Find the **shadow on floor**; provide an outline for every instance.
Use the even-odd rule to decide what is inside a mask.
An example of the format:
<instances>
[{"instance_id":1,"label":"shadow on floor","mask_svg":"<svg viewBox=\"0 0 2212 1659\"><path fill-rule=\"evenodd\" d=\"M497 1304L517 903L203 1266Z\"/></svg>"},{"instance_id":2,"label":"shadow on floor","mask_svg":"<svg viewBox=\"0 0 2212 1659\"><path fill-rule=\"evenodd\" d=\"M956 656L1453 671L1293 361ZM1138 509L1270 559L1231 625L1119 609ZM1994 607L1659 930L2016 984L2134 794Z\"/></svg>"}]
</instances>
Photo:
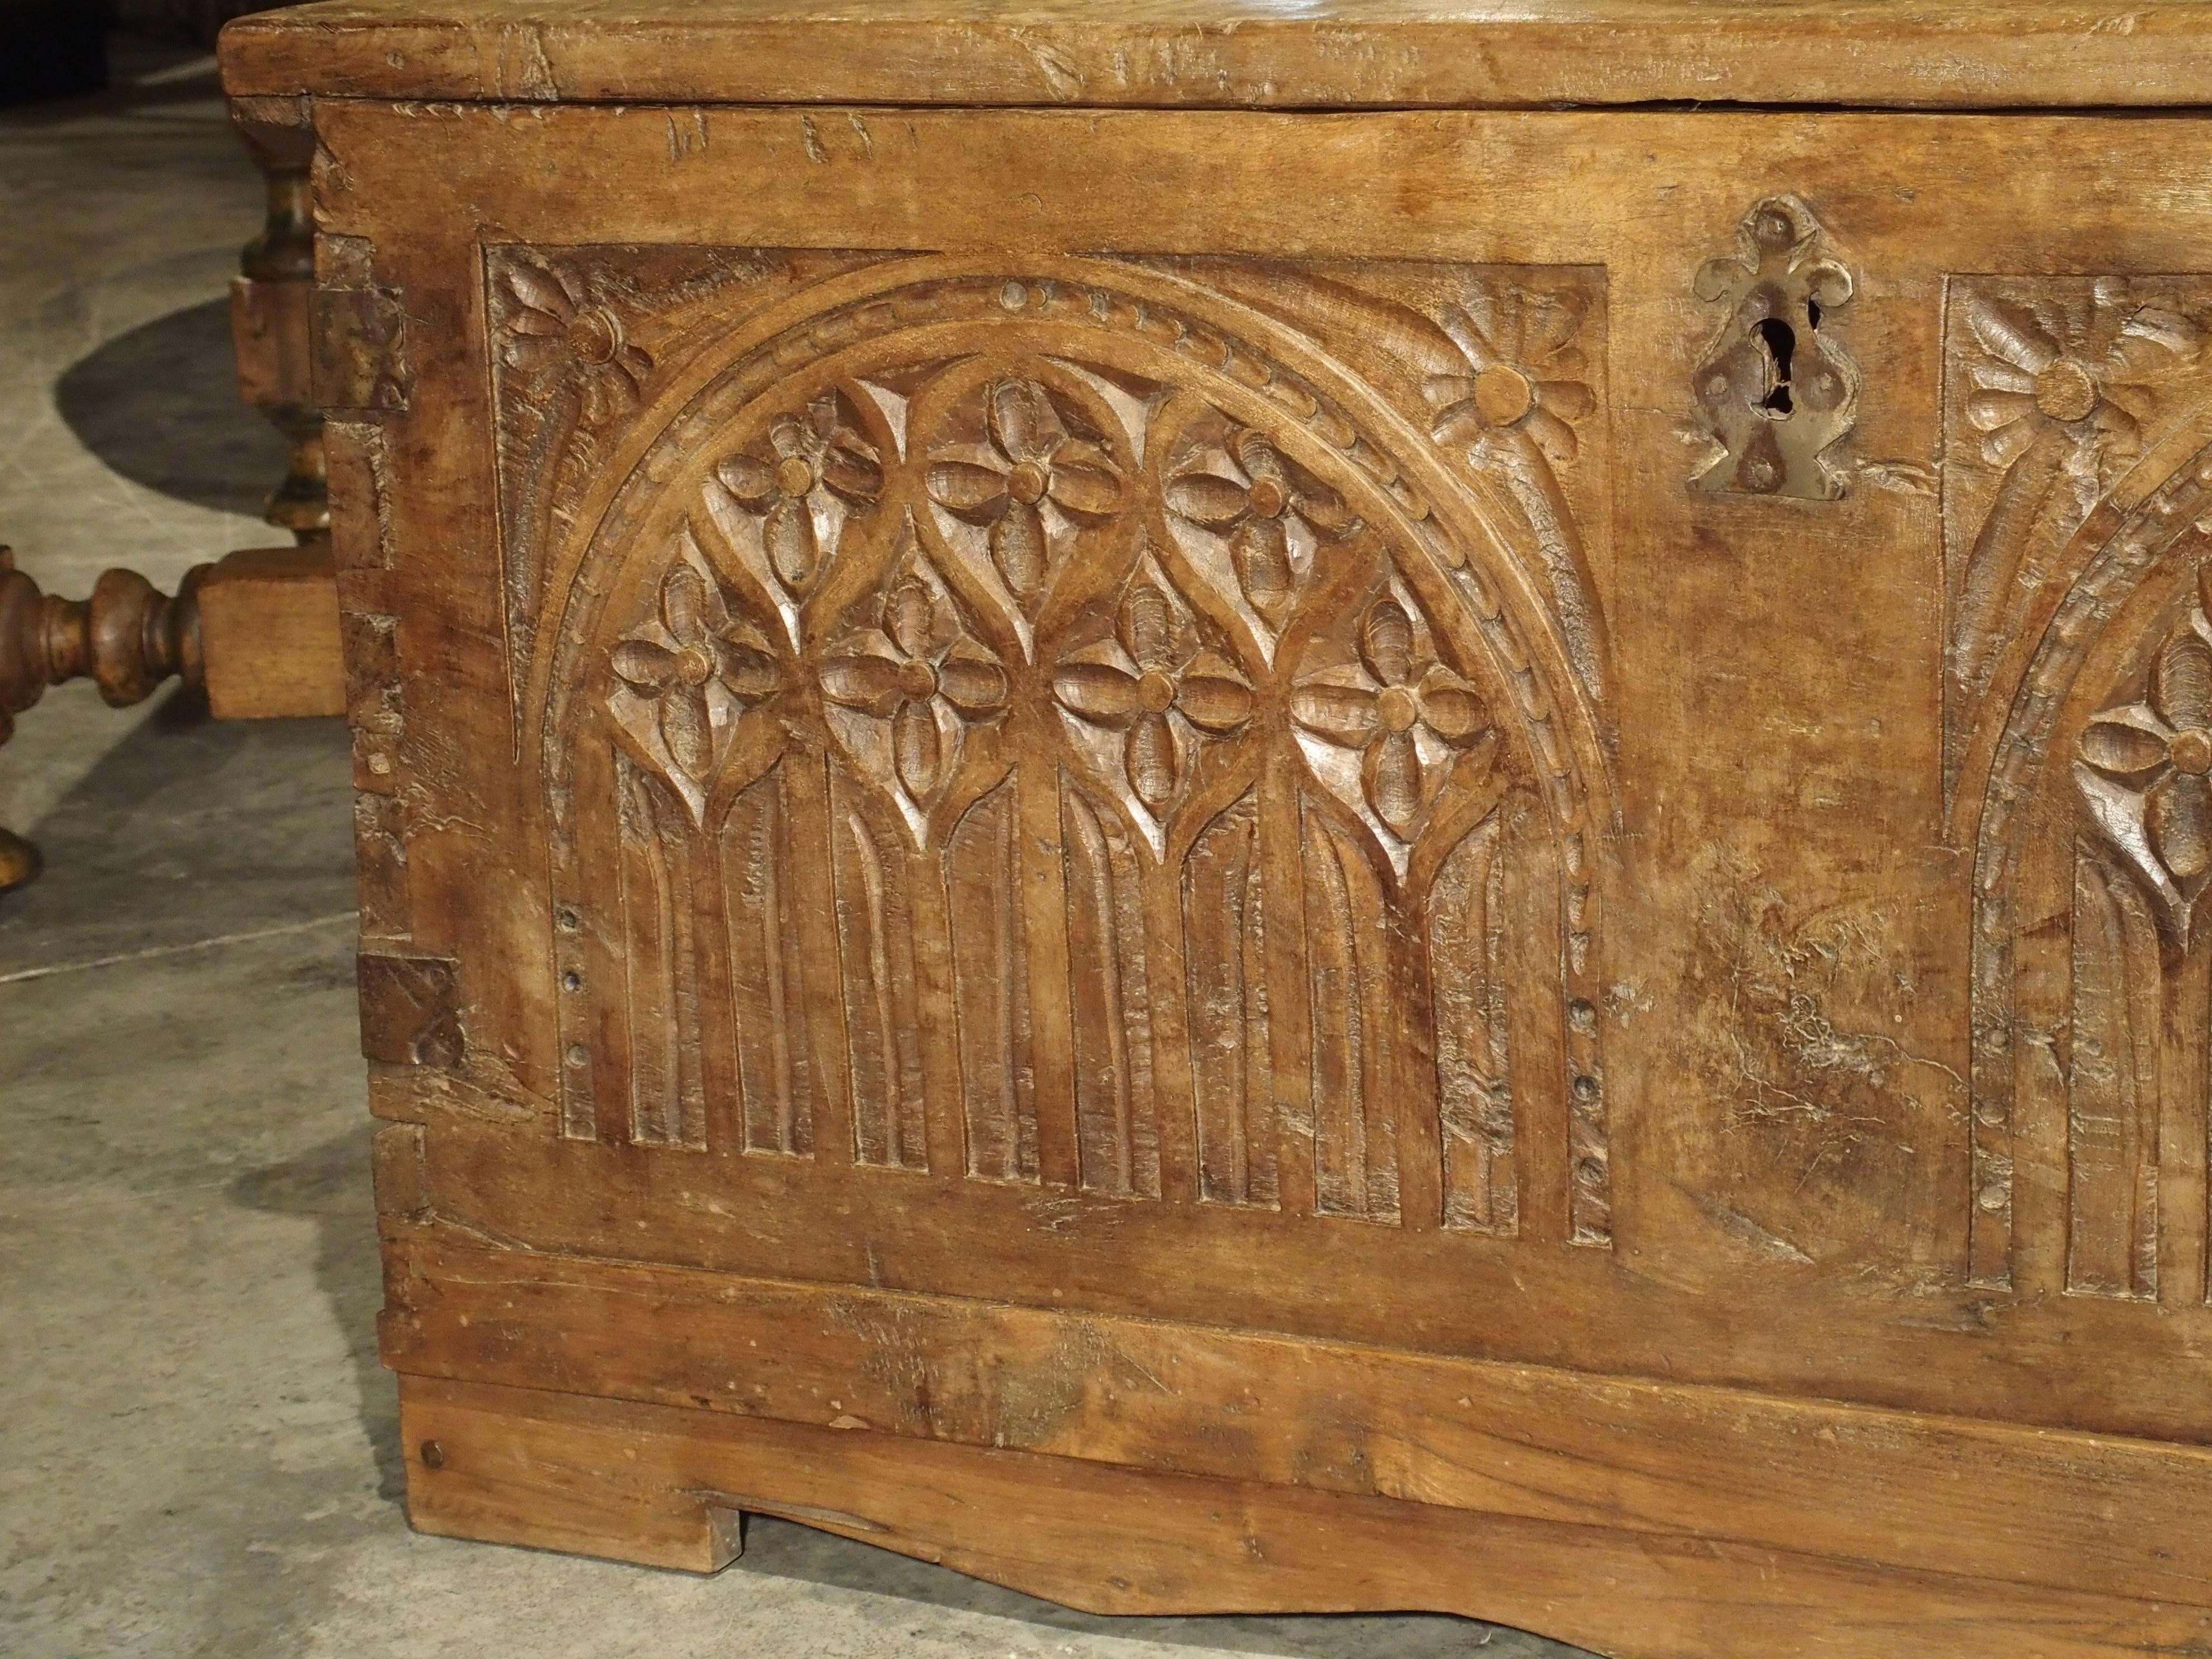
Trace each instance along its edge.
<instances>
[{"instance_id":1,"label":"shadow on floor","mask_svg":"<svg viewBox=\"0 0 2212 1659\"><path fill-rule=\"evenodd\" d=\"M55 386L54 400L61 418L81 443L113 471L146 488L199 507L258 517L265 495L287 468L286 446L264 417L240 403L227 301L214 301L172 313L110 340L68 369Z\"/></svg>"},{"instance_id":2,"label":"shadow on floor","mask_svg":"<svg viewBox=\"0 0 2212 1659\"><path fill-rule=\"evenodd\" d=\"M404 1498L404 1483L395 1379L381 1366L375 1326L384 1296L371 1183L371 1143L376 1125L365 1120L358 1127L318 1146L300 1156L245 1173L227 1185L225 1196L245 1209L311 1220L316 1224L315 1278L344 1337L362 1425L377 1467L379 1497L397 1505Z\"/></svg>"},{"instance_id":3,"label":"shadow on floor","mask_svg":"<svg viewBox=\"0 0 2212 1659\"><path fill-rule=\"evenodd\" d=\"M350 757L342 720L213 722L199 696L179 690L106 755L38 824L9 826L34 840L46 857L45 872L27 888L0 896L0 975L197 945L204 941L325 919L354 910Z\"/></svg>"}]
</instances>

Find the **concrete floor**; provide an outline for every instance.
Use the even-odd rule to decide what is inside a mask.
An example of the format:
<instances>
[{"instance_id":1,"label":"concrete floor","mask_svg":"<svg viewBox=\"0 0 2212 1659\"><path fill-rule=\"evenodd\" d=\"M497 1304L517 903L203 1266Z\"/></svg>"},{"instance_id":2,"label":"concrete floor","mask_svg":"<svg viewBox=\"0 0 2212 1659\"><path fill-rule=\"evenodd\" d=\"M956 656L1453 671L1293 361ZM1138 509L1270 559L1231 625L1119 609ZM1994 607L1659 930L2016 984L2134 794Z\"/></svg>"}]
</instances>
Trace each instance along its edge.
<instances>
[{"instance_id":1,"label":"concrete floor","mask_svg":"<svg viewBox=\"0 0 2212 1659\"><path fill-rule=\"evenodd\" d=\"M1439 1659L1486 1647L1510 1659L1559 1659L1572 1649L1447 1618L1098 1620L791 1524L755 1522L744 1559L712 1581L413 1535L401 1513L394 1388L375 1359L376 1272L352 985L349 802L344 735L337 722L212 725L183 701L118 714L81 684L49 696L0 756L0 823L35 833L51 862L44 879L0 902L0 1653L18 1659L125 1656L656 1655L1004 1656L1270 1655L1305 1659ZM275 439L234 402L222 294L258 214L258 185L223 125L210 64L141 54L135 85L99 105L0 116L0 532L50 590L80 596L105 564L125 562L168 582L191 562L270 539L253 513L282 465Z\"/></svg>"}]
</instances>

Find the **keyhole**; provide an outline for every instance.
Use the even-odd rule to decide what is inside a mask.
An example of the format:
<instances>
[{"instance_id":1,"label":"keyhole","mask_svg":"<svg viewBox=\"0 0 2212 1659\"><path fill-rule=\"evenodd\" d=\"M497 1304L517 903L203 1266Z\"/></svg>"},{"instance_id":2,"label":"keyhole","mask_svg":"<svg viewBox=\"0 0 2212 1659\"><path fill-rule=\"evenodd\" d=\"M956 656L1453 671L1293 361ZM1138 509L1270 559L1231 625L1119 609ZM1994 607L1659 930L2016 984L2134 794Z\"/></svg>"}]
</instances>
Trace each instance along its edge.
<instances>
[{"instance_id":1,"label":"keyhole","mask_svg":"<svg viewBox=\"0 0 2212 1659\"><path fill-rule=\"evenodd\" d=\"M1755 327L1768 353L1771 366L1771 389L1762 400L1762 407L1778 419L1787 418L1793 411L1794 405L1790 386L1792 362L1796 347L1796 334L1788 324L1777 318L1760 320Z\"/></svg>"}]
</instances>

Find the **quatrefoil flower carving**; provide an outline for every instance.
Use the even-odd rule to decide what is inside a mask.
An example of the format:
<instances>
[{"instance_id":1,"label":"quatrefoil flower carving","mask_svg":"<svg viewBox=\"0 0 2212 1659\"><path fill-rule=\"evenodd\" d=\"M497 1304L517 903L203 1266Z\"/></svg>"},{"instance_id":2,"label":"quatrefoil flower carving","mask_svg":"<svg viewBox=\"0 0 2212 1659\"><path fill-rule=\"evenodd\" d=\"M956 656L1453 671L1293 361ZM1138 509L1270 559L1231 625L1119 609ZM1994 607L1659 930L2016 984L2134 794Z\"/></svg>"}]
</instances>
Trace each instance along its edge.
<instances>
[{"instance_id":1,"label":"quatrefoil flower carving","mask_svg":"<svg viewBox=\"0 0 2212 1659\"><path fill-rule=\"evenodd\" d=\"M1296 581L1289 527L1300 521L1319 535L1342 536L1358 522L1340 495L1286 462L1267 438L1241 427L1231 431L1226 447L1243 478L1236 479L1199 470L1169 479L1164 494L1171 510L1228 538L1232 568L1248 604L1270 627L1279 629L1289 618Z\"/></svg>"},{"instance_id":2,"label":"quatrefoil flower carving","mask_svg":"<svg viewBox=\"0 0 2212 1659\"><path fill-rule=\"evenodd\" d=\"M1437 319L1467 362L1466 373L1431 374L1424 382L1424 394L1432 408L1432 435L1465 447L1479 465L1515 433L1533 440L1555 463L1569 464L1579 452L1577 428L1598 406L1595 394L1584 380L1586 356L1575 342L1583 324L1583 308L1570 295L1478 284L1468 290L1462 304L1444 306Z\"/></svg>"},{"instance_id":3,"label":"quatrefoil flower carving","mask_svg":"<svg viewBox=\"0 0 2212 1659\"><path fill-rule=\"evenodd\" d=\"M1121 508L1125 484L1120 470L1099 444L1073 431L1067 416L1046 389L1034 381L1010 380L995 383L986 394L988 461L939 459L927 471L927 485L932 498L957 517L989 528L988 546L993 562L1009 591L1026 605L1042 592L1049 572L1052 555L1046 513L1048 507L1076 521L1102 521Z\"/></svg>"},{"instance_id":4,"label":"quatrefoil flower carving","mask_svg":"<svg viewBox=\"0 0 2212 1659\"><path fill-rule=\"evenodd\" d=\"M2149 883L2174 935L2185 945L2194 902L2212 879L2212 635L2200 610L2186 619L2163 644L2153 662L2144 700L2103 711L2092 718L2081 736L2075 779L2094 818Z\"/></svg>"},{"instance_id":5,"label":"quatrefoil flower carving","mask_svg":"<svg viewBox=\"0 0 2212 1659\"><path fill-rule=\"evenodd\" d=\"M712 769L714 744L709 687L719 686L743 709L769 696L781 683L781 672L762 635L747 623L732 618L720 589L680 558L664 578L659 596L659 620L665 638L657 639L642 631L618 641L611 656L613 671L638 696L657 706L658 729L672 760L690 781L702 781Z\"/></svg>"},{"instance_id":6,"label":"quatrefoil flower carving","mask_svg":"<svg viewBox=\"0 0 2212 1659\"><path fill-rule=\"evenodd\" d=\"M581 369L581 413L586 423L598 424L608 417L614 396L635 397L652 371L651 357L628 340L621 315L615 308L593 298L578 278L566 270L515 264L505 268L501 277L514 304L506 319L501 356L507 365L529 373L568 364Z\"/></svg>"},{"instance_id":7,"label":"quatrefoil flower carving","mask_svg":"<svg viewBox=\"0 0 2212 1659\"><path fill-rule=\"evenodd\" d=\"M1116 636L1066 659L1054 678L1054 696L1063 708L1082 721L1122 734L1122 767L1134 797L1157 818L1173 802L1188 776L1188 761L1176 717L1206 738L1226 738L1244 727L1252 717L1255 699L1251 683L1224 656L1195 644L1165 590L1141 575L1127 593L1118 614Z\"/></svg>"},{"instance_id":8,"label":"quatrefoil flower carving","mask_svg":"<svg viewBox=\"0 0 2212 1659\"><path fill-rule=\"evenodd\" d=\"M1333 746L1358 752L1360 794L1377 820L1401 841L1413 840L1457 751L1468 749L1489 726L1486 706L1474 688L1440 662L1419 660L1413 618L1397 599L1386 596L1371 605L1358 632L1358 665L1328 671L1300 683L1291 696L1291 714L1299 726Z\"/></svg>"},{"instance_id":9,"label":"quatrefoil flower carving","mask_svg":"<svg viewBox=\"0 0 2212 1659\"><path fill-rule=\"evenodd\" d=\"M849 507L862 508L876 503L884 487L884 465L875 447L856 428L836 394L830 392L810 403L803 419L786 415L770 426L767 454L738 453L724 459L714 469L717 480L742 507L763 518L761 538L775 576L793 593L803 595L811 588L823 564L825 548L818 518L831 496Z\"/></svg>"},{"instance_id":10,"label":"quatrefoil flower carving","mask_svg":"<svg viewBox=\"0 0 2212 1659\"><path fill-rule=\"evenodd\" d=\"M822 666L822 687L829 702L872 721L889 723L890 764L899 787L915 805L926 811L949 781L958 762L966 727L1003 713L1010 696L1008 678L997 659L965 631L946 592L911 561L885 593L878 624L849 635Z\"/></svg>"}]
</instances>

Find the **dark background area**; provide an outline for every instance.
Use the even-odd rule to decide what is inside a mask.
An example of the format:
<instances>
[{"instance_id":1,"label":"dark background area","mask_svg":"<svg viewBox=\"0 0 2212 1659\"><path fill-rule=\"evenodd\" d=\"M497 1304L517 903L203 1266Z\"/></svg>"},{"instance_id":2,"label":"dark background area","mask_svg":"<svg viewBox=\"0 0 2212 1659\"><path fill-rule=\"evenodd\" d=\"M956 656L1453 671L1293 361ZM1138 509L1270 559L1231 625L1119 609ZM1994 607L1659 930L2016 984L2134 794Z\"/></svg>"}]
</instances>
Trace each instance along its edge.
<instances>
[{"instance_id":1,"label":"dark background area","mask_svg":"<svg viewBox=\"0 0 2212 1659\"><path fill-rule=\"evenodd\" d=\"M211 47L222 25L234 16L271 9L284 0L0 0L0 107L100 92L108 85L107 36L111 30L165 44Z\"/></svg>"}]
</instances>

